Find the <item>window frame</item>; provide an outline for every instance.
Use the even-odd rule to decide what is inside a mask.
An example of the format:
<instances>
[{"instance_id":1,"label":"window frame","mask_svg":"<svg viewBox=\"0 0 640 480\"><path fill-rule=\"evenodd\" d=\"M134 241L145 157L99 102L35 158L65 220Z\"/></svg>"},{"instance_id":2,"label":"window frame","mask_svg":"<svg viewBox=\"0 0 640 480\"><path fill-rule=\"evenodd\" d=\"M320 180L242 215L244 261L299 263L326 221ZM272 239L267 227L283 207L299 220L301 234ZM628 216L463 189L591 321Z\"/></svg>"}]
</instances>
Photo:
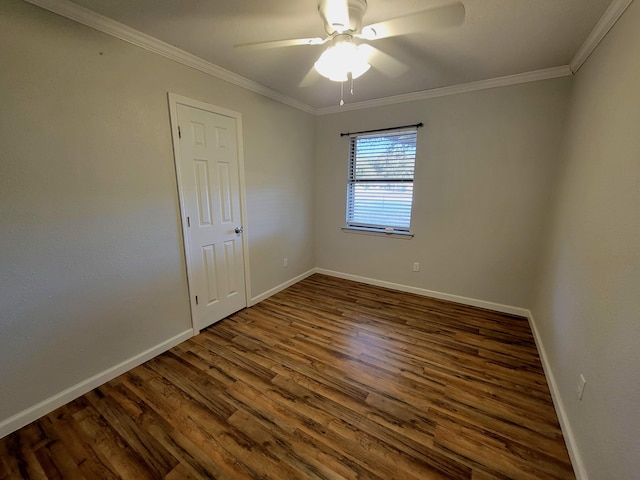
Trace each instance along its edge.
<instances>
[{"instance_id":1,"label":"window frame","mask_svg":"<svg viewBox=\"0 0 640 480\"><path fill-rule=\"evenodd\" d=\"M348 233L357 233L388 236L403 238L412 238L413 213L415 188L415 172L417 156L417 145L418 139L417 135L418 125L394 128L378 131L349 134L349 152L346 187L345 216L345 226L341 229ZM408 218L408 226L400 225L390 225L391 222L383 223L369 223L354 221L354 210L355 188L358 183L396 185L411 184L410 206ZM399 177L385 176L375 177L370 174L364 179L357 179L358 163L358 140L364 138L377 138L381 139L397 137L412 135L411 142L413 146L412 170L410 180L404 173ZM374 161L388 161L390 157L381 156Z\"/></svg>"}]
</instances>

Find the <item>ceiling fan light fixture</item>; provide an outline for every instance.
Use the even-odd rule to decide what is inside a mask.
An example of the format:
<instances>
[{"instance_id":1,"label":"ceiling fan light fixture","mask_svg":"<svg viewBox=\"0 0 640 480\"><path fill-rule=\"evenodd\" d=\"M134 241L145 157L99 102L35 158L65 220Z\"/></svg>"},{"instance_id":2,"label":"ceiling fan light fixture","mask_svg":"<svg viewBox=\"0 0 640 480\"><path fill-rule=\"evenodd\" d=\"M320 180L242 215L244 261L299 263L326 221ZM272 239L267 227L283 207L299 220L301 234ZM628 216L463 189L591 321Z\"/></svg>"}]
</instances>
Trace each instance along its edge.
<instances>
[{"instance_id":1,"label":"ceiling fan light fixture","mask_svg":"<svg viewBox=\"0 0 640 480\"><path fill-rule=\"evenodd\" d=\"M323 76L333 81L340 82L348 81L349 73L353 79L360 77L369 70L368 55L366 51L350 41L344 41L335 44L327 49L314 64L316 70Z\"/></svg>"}]
</instances>

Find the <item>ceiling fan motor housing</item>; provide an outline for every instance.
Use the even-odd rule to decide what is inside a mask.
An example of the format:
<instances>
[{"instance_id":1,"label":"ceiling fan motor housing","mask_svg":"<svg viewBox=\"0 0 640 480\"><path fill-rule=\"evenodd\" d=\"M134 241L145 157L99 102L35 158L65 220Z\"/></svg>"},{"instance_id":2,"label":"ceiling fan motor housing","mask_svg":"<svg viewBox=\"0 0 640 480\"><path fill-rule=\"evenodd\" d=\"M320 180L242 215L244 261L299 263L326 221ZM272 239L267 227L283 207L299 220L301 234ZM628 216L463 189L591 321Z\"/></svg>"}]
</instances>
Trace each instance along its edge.
<instances>
[{"instance_id":1,"label":"ceiling fan motor housing","mask_svg":"<svg viewBox=\"0 0 640 480\"><path fill-rule=\"evenodd\" d=\"M354 32L358 32L362 25L362 19L367 8L367 4L366 0L320 0L318 6L318 10L323 20L325 31L330 35L335 33ZM348 9L345 11L344 6Z\"/></svg>"}]
</instances>

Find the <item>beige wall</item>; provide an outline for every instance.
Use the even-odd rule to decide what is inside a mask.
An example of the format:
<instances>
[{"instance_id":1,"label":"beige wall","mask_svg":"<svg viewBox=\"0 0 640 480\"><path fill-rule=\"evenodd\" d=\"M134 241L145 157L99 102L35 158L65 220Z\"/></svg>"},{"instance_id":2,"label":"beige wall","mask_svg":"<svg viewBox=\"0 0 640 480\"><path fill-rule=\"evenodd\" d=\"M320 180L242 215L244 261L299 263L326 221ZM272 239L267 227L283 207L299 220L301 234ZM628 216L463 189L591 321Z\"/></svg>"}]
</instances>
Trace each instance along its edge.
<instances>
[{"instance_id":1,"label":"beige wall","mask_svg":"<svg viewBox=\"0 0 640 480\"><path fill-rule=\"evenodd\" d=\"M571 78L551 80L319 117L316 144L316 265L321 268L409 286L519 307L528 307L539 258L542 225L547 214L549 194L557 169L566 105ZM426 124L418 133L418 139L412 227L415 237L411 240L344 233L348 145L348 137L340 137L339 133L418 123ZM412 273L413 262L420 262L420 272Z\"/></svg>"},{"instance_id":2,"label":"beige wall","mask_svg":"<svg viewBox=\"0 0 640 480\"><path fill-rule=\"evenodd\" d=\"M256 296L314 267L313 198L314 117L305 113L211 77L18 0L0 1L0 242L1 308L0 331L0 421L191 328L166 92L172 92L240 112L243 116L249 245L252 295ZM289 269L281 268L284 255L289 258Z\"/></svg>"},{"instance_id":3,"label":"beige wall","mask_svg":"<svg viewBox=\"0 0 640 480\"><path fill-rule=\"evenodd\" d=\"M574 79L565 78L320 117L311 116L170 61L17 0L0 2L0 252L0 421L190 328L186 283L166 95L168 91L240 112L243 116L251 290L253 298L315 267L518 307L532 308L580 456L591 478L632 478L637 472L640 388L639 265L640 119L637 88L640 83L640 6L636 1ZM348 143L338 133L421 121L412 241L343 233ZM577 401L574 390L581 371L589 381L582 403ZM420 273L410 271L414 261L422 263ZM281 267L286 255L290 268Z\"/></svg>"},{"instance_id":4,"label":"beige wall","mask_svg":"<svg viewBox=\"0 0 640 480\"><path fill-rule=\"evenodd\" d=\"M640 468L640 2L634 2L575 77L563 159L564 165L549 232L543 271L533 312L581 458L591 479L638 479ZM582 402L578 401L575 391L580 373L584 373L587 383Z\"/></svg>"}]
</instances>

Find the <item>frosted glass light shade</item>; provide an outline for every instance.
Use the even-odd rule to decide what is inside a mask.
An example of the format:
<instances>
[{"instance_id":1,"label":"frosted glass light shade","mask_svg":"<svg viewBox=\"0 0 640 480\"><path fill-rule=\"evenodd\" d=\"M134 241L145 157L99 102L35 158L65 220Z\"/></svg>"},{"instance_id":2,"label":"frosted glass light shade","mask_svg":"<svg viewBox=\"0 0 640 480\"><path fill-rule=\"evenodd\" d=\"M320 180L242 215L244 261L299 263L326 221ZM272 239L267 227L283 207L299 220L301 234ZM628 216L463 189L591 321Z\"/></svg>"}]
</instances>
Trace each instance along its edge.
<instances>
[{"instance_id":1,"label":"frosted glass light shade","mask_svg":"<svg viewBox=\"0 0 640 480\"><path fill-rule=\"evenodd\" d=\"M323 76L337 82L343 82L348 80L348 74L350 73L354 79L359 77L369 70L370 66L368 62L368 58L365 50L351 42L342 42L329 47L320 57L314 65L317 71Z\"/></svg>"}]
</instances>

